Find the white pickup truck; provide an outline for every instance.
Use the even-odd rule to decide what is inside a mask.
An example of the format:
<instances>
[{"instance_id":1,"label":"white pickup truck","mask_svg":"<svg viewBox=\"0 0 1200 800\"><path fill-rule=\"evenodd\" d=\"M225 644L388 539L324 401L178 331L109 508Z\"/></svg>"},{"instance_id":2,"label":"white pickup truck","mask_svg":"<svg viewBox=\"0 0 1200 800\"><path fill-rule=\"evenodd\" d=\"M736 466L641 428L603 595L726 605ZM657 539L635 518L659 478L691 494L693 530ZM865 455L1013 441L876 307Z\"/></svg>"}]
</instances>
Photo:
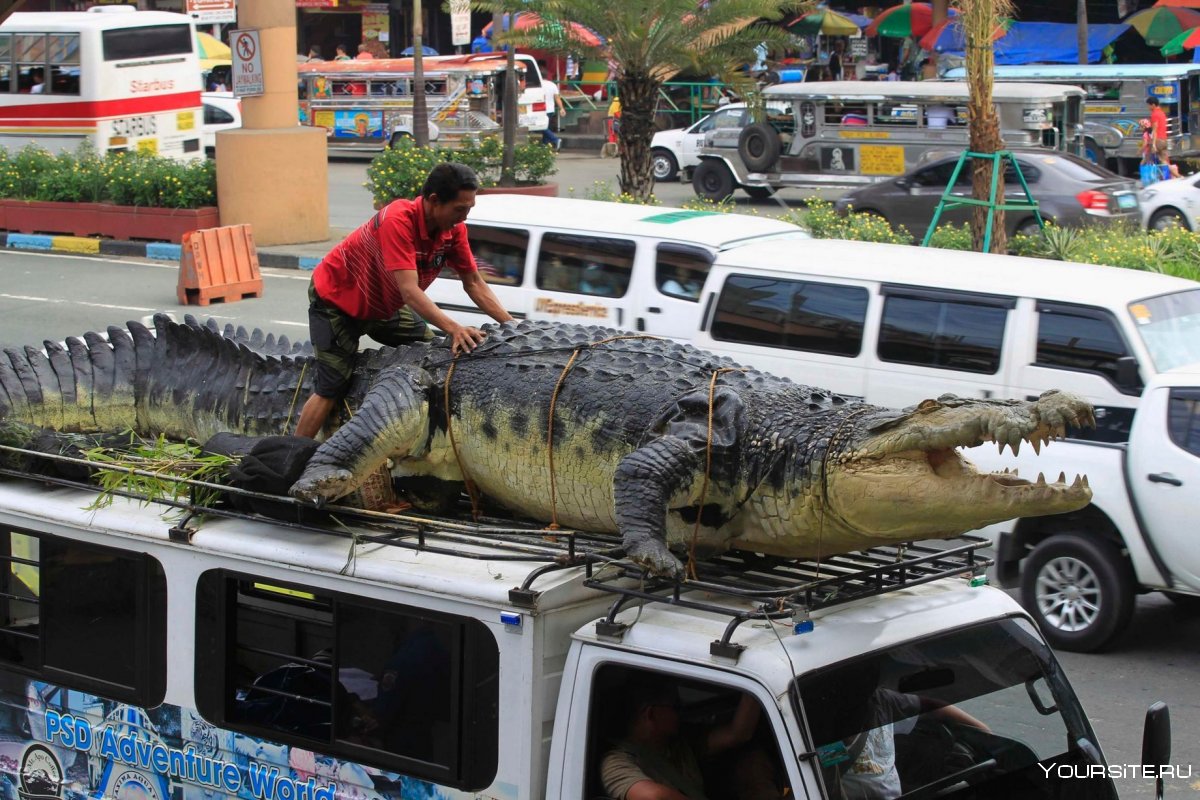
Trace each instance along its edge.
<instances>
[{"instance_id":1,"label":"white pickup truck","mask_svg":"<svg viewBox=\"0 0 1200 800\"><path fill-rule=\"evenodd\" d=\"M1074 440L1056 443L1035 463L1033 451L1014 456L972 450L972 457L981 469L1019 468L1025 477L1045 469L1051 481L1060 470L1068 475L1086 474L1094 493L1093 503L1073 514L1010 521L986 529L996 543L996 569L1001 585L1020 585L1021 599L1053 646L1067 650L1096 651L1111 643L1129 622L1138 592L1161 591L1181 605L1200 608L1200 550L1196 526L1200 509L1200 363L1163 373L1152 378L1142 395L1127 442L1119 444Z\"/></svg>"}]
</instances>

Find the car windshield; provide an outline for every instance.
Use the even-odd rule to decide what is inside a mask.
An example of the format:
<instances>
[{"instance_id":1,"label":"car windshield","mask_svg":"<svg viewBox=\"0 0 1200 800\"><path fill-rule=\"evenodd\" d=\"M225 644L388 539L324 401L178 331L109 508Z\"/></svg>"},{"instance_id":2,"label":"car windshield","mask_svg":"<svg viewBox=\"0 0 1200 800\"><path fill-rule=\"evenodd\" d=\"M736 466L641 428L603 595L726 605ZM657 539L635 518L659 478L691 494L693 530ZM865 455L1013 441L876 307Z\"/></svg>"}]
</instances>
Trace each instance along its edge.
<instances>
[{"instance_id":1,"label":"car windshield","mask_svg":"<svg viewBox=\"0 0 1200 800\"><path fill-rule=\"evenodd\" d=\"M1163 372L1179 366L1200 361L1200 289L1192 289L1146 299L1129 304L1128 310L1134 321L1135 327L1150 355L1156 371Z\"/></svg>"},{"instance_id":2,"label":"car windshield","mask_svg":"<svg viewBox=\"0 0 1200 800\"><path fill-rule=\"evenodd\" d=\"M793 687L802 704L829 798L972 797L1115 798L1115 788L1103 773L1098 745L1073 692L1054 657L1027 620L1012 618L981 624L902 645L799 677Z\"/></svg>"}]
</instances>

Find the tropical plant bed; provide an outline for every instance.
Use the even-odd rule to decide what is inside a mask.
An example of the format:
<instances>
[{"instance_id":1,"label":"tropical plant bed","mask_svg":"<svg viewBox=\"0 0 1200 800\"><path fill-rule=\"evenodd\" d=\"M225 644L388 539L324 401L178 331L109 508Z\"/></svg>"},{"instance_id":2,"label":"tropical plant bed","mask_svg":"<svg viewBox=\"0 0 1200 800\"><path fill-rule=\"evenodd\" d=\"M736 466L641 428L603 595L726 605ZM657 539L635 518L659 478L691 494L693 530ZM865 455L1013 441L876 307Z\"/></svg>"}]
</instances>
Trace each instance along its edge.
<instances>
[{"instance_id":1,"label":"tropical plant bed","mask_svg":"<svg viewBox=\"0 0 1200 800\"><path fill-rule=\"evenodd\" d=\"M52 234L132 240L166 241L180 243L184 233L193 230L220 226L218 208L213 206L191 209L126 206L109 203L44 201L0 199L0 229L27 234Z\"/></svg>"}]
</instances>

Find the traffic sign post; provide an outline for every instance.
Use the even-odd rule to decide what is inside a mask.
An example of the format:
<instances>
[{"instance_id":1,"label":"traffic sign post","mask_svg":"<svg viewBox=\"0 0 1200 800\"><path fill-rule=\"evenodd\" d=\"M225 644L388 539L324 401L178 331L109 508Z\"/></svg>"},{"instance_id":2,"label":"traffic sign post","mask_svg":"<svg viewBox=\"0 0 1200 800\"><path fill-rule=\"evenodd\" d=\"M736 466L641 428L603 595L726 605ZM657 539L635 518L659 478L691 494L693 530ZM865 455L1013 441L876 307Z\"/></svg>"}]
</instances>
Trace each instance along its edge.
<instances>
[{"instance_id":1,"label":"traffic sign post","mask_svg":"<svg viewBox=\"0 0 1200 800\"><path fill-rule=\"evenodd\" d=\"M185 10L197 24L212 24L236 22L236 0L185 0Z\"/></svg>"},{"instance_id":2,"label":"traffic sign post","mask_svg":"<svg viewBox=\"0 0 1200 800\"><path fill-rule=\"evenodd\" d=\"M233 92L236 97L259 96L265 94L265 88L259 31L255 30L235 30L231 32L230 39L233 63Z\"/></svg>"}]
</instances>

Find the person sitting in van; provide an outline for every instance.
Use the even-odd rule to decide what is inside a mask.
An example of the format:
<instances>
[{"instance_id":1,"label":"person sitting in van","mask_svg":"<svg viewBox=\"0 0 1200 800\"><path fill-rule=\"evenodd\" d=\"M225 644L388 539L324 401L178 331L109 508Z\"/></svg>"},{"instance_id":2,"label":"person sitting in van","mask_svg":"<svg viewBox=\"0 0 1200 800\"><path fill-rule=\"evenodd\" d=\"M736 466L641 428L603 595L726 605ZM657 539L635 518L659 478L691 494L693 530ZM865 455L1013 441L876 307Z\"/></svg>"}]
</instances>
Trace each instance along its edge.
<instances>
[{"instance_id":1,"label":"person sitting in van","mask_svg":"<svg viewBox=\"0 0 1200 800\"><path fill-rule=\"evenodd\" d=\"M726 723L707 730L685 730L681 724L680 711L682 706L677 687L666 676L640 675L628 691L627 717L622 738L603 757L600 770L602 782L607 795L618 800L653 797L705 800L707 796L701 761L745 745L752 739L761 715L761 706L751 695L743 694L731 719ZM774 784L770 762L761 751L754 750L739 760L736 770L738 786L736 796L745 800L773 800L787 795Z\"/></svg>"},{"instance_id":2,"label":"person sitting in van","mask_svg":"<svg viewBox=\"0 0 1200 800\"><path fill-rule=\"evenodd\" d=\"M701 291L701 282L696 280L689 270L681 266L676 266L671 274L660 286L660 291L666 294L684 298L690 300L698 299Z\"/></svg>"},{"instance_id":3,"label":"person sitting in van","mask_svg":"<svg viewBox=\"0 0 1200 800\"><path fill-rule=\"evenodd\" d=\"M603 266L594 262L588 262L583 271L579 286L580 291L586 294L601 296L613 296L615 293L607 272Z\"/></svg>"}]
</instances>

